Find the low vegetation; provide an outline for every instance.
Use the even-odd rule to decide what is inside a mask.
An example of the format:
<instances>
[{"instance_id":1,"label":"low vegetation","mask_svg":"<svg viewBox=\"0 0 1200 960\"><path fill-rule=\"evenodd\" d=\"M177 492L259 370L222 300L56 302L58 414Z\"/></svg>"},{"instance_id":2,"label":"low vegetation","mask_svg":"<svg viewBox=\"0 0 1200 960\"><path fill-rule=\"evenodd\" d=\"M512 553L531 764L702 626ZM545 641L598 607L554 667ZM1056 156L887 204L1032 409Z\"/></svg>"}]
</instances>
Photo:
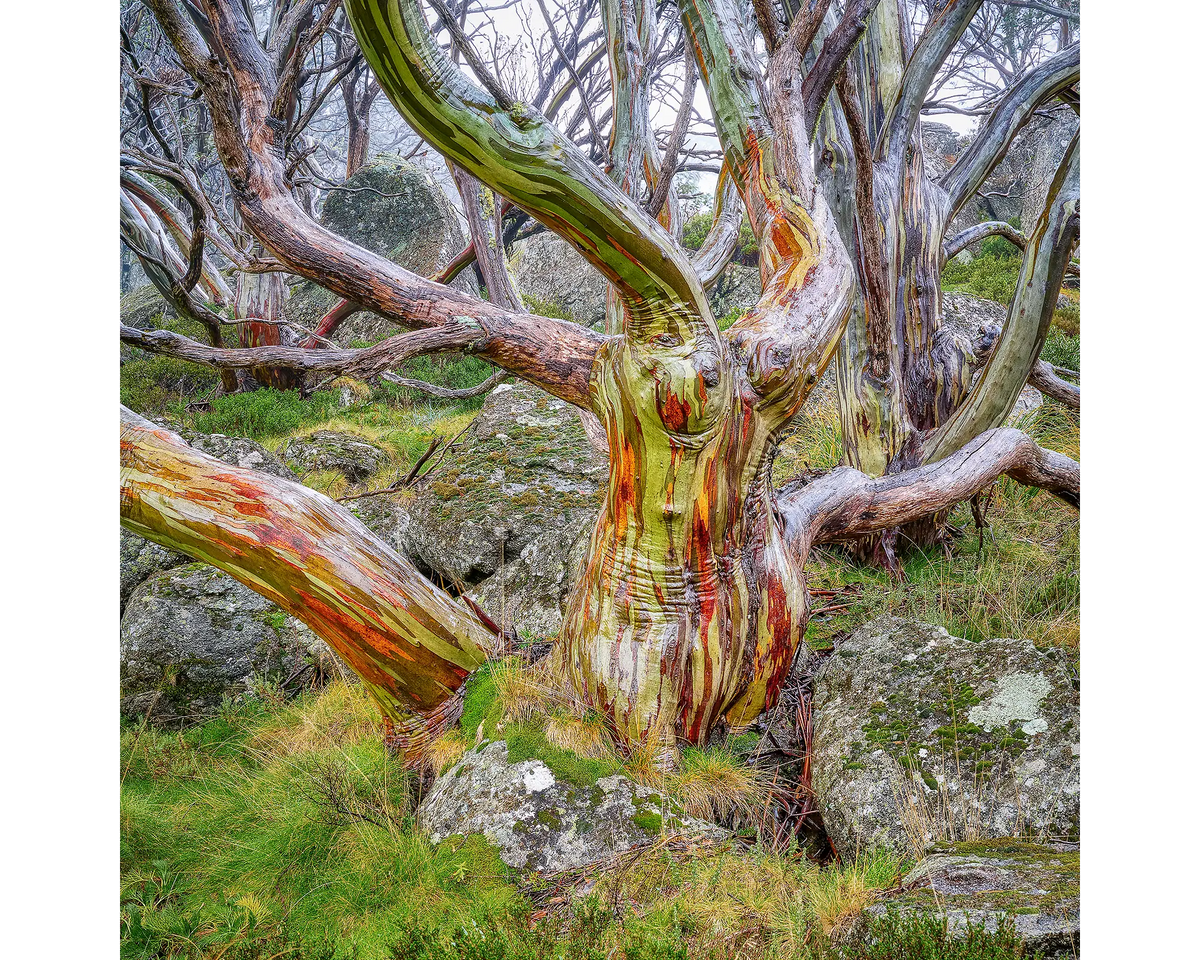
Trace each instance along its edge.
<instances>
[{"instance_id":1,"label":"low vegetation","mask_svg":"<svg viewBox=\"0 0 1200 960\"><path fill-rule=\"evenodd\" d=\"M601 868L537 882L516 875L481 836L454 837L433 848L414 825L422 778L406 772L382 749L378 717L360 686L340 681L290 700L268 682L208 722L180 732L127 723L121 737L121 956L129 958L572 958L668 960L724 957L883 960L904 957L974 960L1024 956L1010 925L952 940L938 919L860 919L864 908L886 897L907 864L895 856L871 850L833 864L817 864L794 842L781 848L763 828L771 786L753 762L753 738L684 750L678 770L664 775L651 748L620 752L603 718L564 699L535 667L515 656L488 665L471 677L461 724L435 742L425 777L446 770L481 739L504 739L512 761L537 756L559 777L582 785L618 772L658 791L666 799L650 821L658 838ZM1003 480L979 501L988 526L977 531L970 505L961 505L949 519L964 532L948 551L909 557L903 584L853 562L836 546L818 550L808 568L819 611L809 626L808 642L820 648L879 613L894 612L939 624L961 637L1020 636L1076 648L1079 634L1078 516L1048 496ZM186 407L216 387L202 368L136 356L122 367L122 401L146 413L164 415L193 429L252 438L277 451L289 439L327 429L355 433L387 452L388 463L361 488L384 488L413 465L435 435L454 436L469 424L482 401L436 402L387 383L373 388L339 380L308 396L264 391L216 398L202 411ZM836 411L828 400L801 416L775 462L774 479L837 466L841 446ZM1049 401L1020 424L1045 446L1078 455L1078 416ZM469 357L405 371L406 375L455 387L482 380L491 370ZM672 811L719 822L734 830L730 840L682 842L668 835ZM341 496L350 486L333 472L304 481ZM1077 349L1078 338L1056 324L1046 350L1060 338Z\"/></svg>"},{"instance_id":2,"label":"low vegetation","mask_svg":"<svg viewBox=\"0 0 1200 960\"><path fill-rule=\"evenodd\" d=\"M492 958L769 958L830 956L862 909L895 884L903 865L896 857L874 852L840 865L820 866L789 850L772 852L748 839L683 843L664 838L620 857L609 866L540 882L520 879L481 836L453 837L433 849L415 828L413 817L421 786L382 748L377 716L361 687L338 681L289 702L269 685L191 730L168 732L128 723L121 735L121 916L123 957ZM530 696L520 668L510 661L482 672L472 685L463 730L504 721L510 709L519 715ZM891 924L879 946L852 956L1012 957L1016 951L899 954L897 944L939 942L936 929L918 926L907 932ZM499 731L519 747L545 734L551 723L530 716ZM614 753L601 760L576 759L573 777L629 770ZM713 752L722 780L738 763L732 753ZM570 750L538 751L561 774ZM553 896L560 883L581 891L578 900ZM695 756L686 761L680 778L700 769Z\"/></svg>"}]
</instances>

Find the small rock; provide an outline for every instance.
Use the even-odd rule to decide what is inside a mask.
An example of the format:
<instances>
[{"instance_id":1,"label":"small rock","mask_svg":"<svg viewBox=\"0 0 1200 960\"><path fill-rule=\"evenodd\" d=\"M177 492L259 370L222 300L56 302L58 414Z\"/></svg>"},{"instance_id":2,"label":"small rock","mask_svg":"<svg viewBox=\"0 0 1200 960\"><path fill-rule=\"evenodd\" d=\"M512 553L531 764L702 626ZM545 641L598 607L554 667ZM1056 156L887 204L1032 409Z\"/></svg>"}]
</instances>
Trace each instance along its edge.
<instances>
[{"instance_id":1,"label":"small rock","mask_svg":"<svg viewBox=\"0 0 1200 960\"><path fill-rule=\"evenodd\" d=\"M183 429L178 433L193 448L222 461L241 468L255 470L287 480L296 480L297 476L280 458L255 441L245 438L227 436L219 434L209 434Z\"/></svg>"},{"instance_id":2,"label":"small rock","mask_svg":"<svg viewBox=\"0 0 1200 960\"><path fill-rule=\"evenodd\" d=\"M857 928L861 935L867 930L869 920L890 913L927 913L946 920L950 936L963 936L969 923L994 933L1004 916L1012 921L1016 933L1030 953L1040 950L1046 957L1080 955L1079 852L1064 845L1046 846L1017 840L1001 839L940 845L932 849L901 881L905 892L867 908Z\"/></svg>"},{"instance_id":3,"label":"small rock","mask_svg":"<svg viewBox=\"0 0 1200 960\"><path fill-rule=\"evenodd\" d=\"M418 809L418 822L435 845L450 836L480 833L499 848L501 858L508 866L531 872L555 872L602 861L666 832L721 836L721 828L674 812L661 795L618 774L605 777L585 786L559 779L542 760L530 759L510 764L505 742L489 742L469 752L435 782Z\"/></svg>"},{"instance_id":4,"label":"small rock","mask_svg":"<svg viewBox=\"0 0 1200 960\"><path fill-rule=\"evenodd\" d=\"M301 474L322 470L333 470L341 474L353 483L361 483L378 471L387 460L387 455L383 450L357 435L335 431L321 430L304 437L292 438L286 442L281 452L283 460L293 469Z\"/></svg>"}]
</instances>

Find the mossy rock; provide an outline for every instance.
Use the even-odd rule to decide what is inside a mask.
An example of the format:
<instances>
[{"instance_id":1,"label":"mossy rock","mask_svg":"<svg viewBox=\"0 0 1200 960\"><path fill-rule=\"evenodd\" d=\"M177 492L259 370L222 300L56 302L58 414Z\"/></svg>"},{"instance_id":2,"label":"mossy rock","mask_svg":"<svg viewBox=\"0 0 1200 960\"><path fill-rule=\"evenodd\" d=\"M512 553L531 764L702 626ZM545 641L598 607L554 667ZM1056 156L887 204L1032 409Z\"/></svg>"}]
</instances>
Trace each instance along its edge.
<instances>
[{"instance_id":1,"label":"mossy rock","mask_svg":"<svg viewBox=\"0 0 1200 960\"><path fill-rule=\"evenodd\" d=\"M600 778L587 787L558 776L539 758L512 759L507 742L494 740L467 752L460 761L437 779L418 809L418 823L436 845L457 834L480 834L498 849L503 863L526 872L549 873L604 861L619 853L658 837L662 832L709 836L724 835L720 828L671 810L660 795L617 774Z\"/></svg>"},{"instance_id":2,"label":"mossy rock","mask_svg":"<svg viewBox=\"0 0 1200 960\"><path fill-rule=\"evenodd\" d=\"M467 434L411 497L396 506L397 541L405 553L446 582L465 584L490 614L543 637L558 632L564 605L599 510L607 475L607 457L591 448L574 407L525 383L500 384L488 397Z\"/></svg>"},{"instance_id":3,"label":"mossy rock","mask_svg":"<svg viewBox=\"0 0 1200 960\"><path fill-rule=\"evenodd\" d=\"M150 283L123 295L120 302L120 317L122 324L144 330L156 329L159 325L156 321L160 319L169 320L177 318L176 312L163 298L156 288Z\"/></svg>"},{"instance_id":4,"label":"mossy rock","mask_svg":"<svg viewBox=\"0 0 1200 960\"><path fill-rule=\"evenodd\" d=\"M1047 957L1080 955L1079 851L1070 845L1043 845L1009 837L989 840L938 844L902 879L902 892L868 908L857 930L866 935L871 920L889 914L927 914L945 919L950 936L962 936L970 924L994 932L1006 917L1029 952L1040 951Z\"/></svg>"},{"instance_id":5,"label":"mossy rock","mask_svg":"<svg viewBox=\"0 0 1200 960\"><path fill-rule=\"evenodd\" d=\"M226 574L204 564L190 563L151 576L136 589L126 606L121 625L121 712L138 721L144 716L157 723L178 724L213 714L226 697L236 699L251 691L257 678L283 681L300 669L309 657L331 657L327 647L306 626Z\"/></svg>"},{"instance_id":6,"label":"mossy rock","mask_svg":"<svg viewBox=\"0 0 1200 960\"><path fill-rule=\"evenodd\" d=\"M1041 652L1025 639L991 639L976 643L950 636L944 629L911 620L884 616L864 626L841 643L814 679L815 748L813 755L813 784L827 830L839 849L865 849L878 843L902 852L920 852L925 843L947 835L997 837L1017 834L1077 839L1079 818L1079 697L1070 660L1057 648Z\"/></svg>"},{"instance_id":7,"label":"mossy rock","mask_svg":"<svg viewBox=\"0 0 1200 960\"><path fill-rule=\"evenodd\" d=\"M335 471L354 483L361 483L378 471L388 460L388 455L384 450L362 437L355 434L341 431L321 430L302 437L294 437L287 440L281 451L282 458L291 468L301 475L319 471Z\"/></svg>"},{"instance_id":8,"label":"mossy rock","mask_svg":"<svg viewBox=\"0 0 1200 960\"><path fill-rule=\"evenodd\" d=\"M330 191L319 220L328 229L418 275L427 278L448 264L466 244L454 210L443 191L427 172L415 164L392 155L379 154L340 186ZM340 298L310 282L301 282L292 292L285 306L286 317L311 328ZM397 326L370 312L360 312L346 319L333 337L342 347L354 341L375 342L400 331ZM451 285L471 295L479 295L472 272L467 269Z\"/></svg>"}]
</instances>

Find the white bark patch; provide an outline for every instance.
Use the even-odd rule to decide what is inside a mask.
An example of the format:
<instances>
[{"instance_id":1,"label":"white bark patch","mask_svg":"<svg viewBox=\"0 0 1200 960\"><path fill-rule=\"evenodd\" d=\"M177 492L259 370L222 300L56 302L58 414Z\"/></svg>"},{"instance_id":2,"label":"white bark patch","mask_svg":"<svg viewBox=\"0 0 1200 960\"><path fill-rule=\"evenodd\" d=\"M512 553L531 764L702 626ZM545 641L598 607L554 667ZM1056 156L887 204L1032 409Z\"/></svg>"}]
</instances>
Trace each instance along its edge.
<instances>
[{"instance_id":1,"label":"white bark patch","mask_svg":"<svg viewBox=\"0 0 1200 960\"><path fill-rule=\"evenodd\" d=\"M1014 720L1032 721L1024 725L1023 730L1028 734L1044 732L1047 728L1046 721L1038 717L1038 712L1044 698L1051 692L1052 684L1042 673L1011 673L1000 678L993 693L988 699L972 708L969 714L969 721L989 732L994 728L1006 726Z\"/></svg>"}]
</instances>

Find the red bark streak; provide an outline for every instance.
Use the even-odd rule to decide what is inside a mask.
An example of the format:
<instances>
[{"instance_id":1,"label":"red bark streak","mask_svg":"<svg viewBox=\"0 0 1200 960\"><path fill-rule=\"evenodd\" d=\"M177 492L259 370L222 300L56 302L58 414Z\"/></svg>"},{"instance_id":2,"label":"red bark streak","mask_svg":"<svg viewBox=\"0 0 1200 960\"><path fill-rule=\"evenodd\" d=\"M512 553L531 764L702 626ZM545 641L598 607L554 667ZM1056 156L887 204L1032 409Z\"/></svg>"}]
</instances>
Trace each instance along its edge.
<instances>
[{"instance_id":1,"label":"red bark streak","mask_svg":"<svg viewBox=\"0 0 1200 960\"><path fill-rule=\"evenodd\" d=\"M681 432L687 423L688 418L691 412L690 404L685 401L681 402L678 396L673 392L669 392L664 404L659 405L659 413L663 423L670 430L674 432Z\"/></svg>"}]
</instances>

